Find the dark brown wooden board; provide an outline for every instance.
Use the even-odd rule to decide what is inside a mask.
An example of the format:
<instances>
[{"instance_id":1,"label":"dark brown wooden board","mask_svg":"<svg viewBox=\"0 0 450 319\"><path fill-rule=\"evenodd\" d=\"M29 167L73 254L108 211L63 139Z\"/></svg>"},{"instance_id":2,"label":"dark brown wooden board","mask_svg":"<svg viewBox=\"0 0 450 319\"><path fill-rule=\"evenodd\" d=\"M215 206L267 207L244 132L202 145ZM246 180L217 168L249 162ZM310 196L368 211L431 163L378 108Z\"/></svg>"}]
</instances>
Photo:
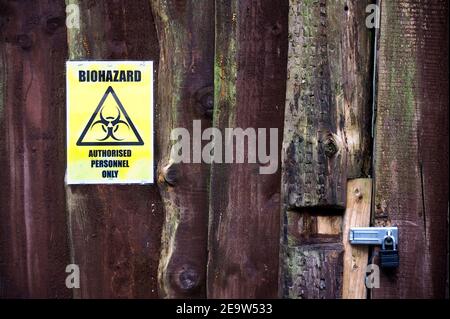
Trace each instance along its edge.
<instances>
[{"instance_id":1,"label":"dark brown wooden board","mask_svg":"<svg viewBox=\"0 0 450 319\"><path fill-rule=\"evenodd\" d=\"M259 171L261 163L226 164L212 163L211 182L208 275L208 298L273 298L277 296L280 190L280 162L278 157L278 170L273 174L262 175ZM224 136L224 128L266 128L268 142L270 128L278 128L278 155L280 149L284 113L287 47L288 1L217 0L216 5L215 101L214 126L220 129ZM249 154L245 151L246 159Z\"/></svg>"},{"instance_id":2,"label":"dark brown wooden board","mask_svg":"<svg viewBox=\"0 0 450 319\"><path fill-rule=\"evenodd\" d=\"M74 290L74 298L157 298L157 277L163 209L157 185L74 185L67 187L67 204L71 254L72 262L80 266L81 288ZM159 56L159 48L150 5L146 0L131 1L122 0L118 1L69 1L80 6L81 29L68 28L69 57L75 60L154 60L156 69Z\"/></svg>"},{"instance_id":3,"label":"dark brown wooden board","mask_svg":"<svg viewBox=\"0 0 450 319\"><path fill-rule=\"evenodd\" d=\"M1 0L0 6L0 198L0 297L15 298L65 298L70 296L72 292L65 287L65 268L69 261L69 252L65 214L65 196L64 185L65 163L65 88L64 65L67 54L64 1L7 1Z\"/></svg>"},{"instance_id":4,"label":"dark brown wooden board","mask_svg":"<svg viewBox=\"0 0 450 319\"><path fill-rule=\"evenodd\" d=\"M281 227L280 296L290 298L339 298L342 294L342 257L343 251L341 231L329 226L342 221L347 195L347 179L367 177L370 172L371 155L371 57L372 41L369 30L365 25L366 7L371 1L331 1L319 0L315 1L291 1L289 9L289 41L287 85L282 158ZM305 258L312 258L310 262L305 264Z\"/></svg>"},{"instance_id":5,"label":"dark brown wooden board","mask_svg":"<svg viewBox=\"0 0 450 319\"><path fill-rule=\"evenodd\" d=\"M285 251L283 251L286 257L286 261L292 271L286 273L283 278L285 290L283 292L283 297L293 299L337 299L341 298L341 294L343 281L343 244L322 244L316 245L312 244L310 245L294 246L284 247Z\"/></svg>"},{"instance_id":6,"label":"dark brown wooden board","mask_svg":"<svg viewBox=\"0 0 450 319\"><path fill-rule=\"evenodd\" d=\"M159 286L162 298L200 298L206 296L207 229L208 221L208 192L209 166L205 163L175 163L171 158L171 147L174 142L169 139L173 128L186 128L190 133L192 147L193 139L193 120L200 120L203 129L211 126L211 115L213 107L214 11L214 1L206 0L170 1L154 0L152 6L155 17L161 50L157 102L160 113L156 120L159 136L157 141L161 154L161 160L158 166L158 181L165 208L165 219L162 238L162 249L159 270Z\"/></svg>"},{"instance_id":7,"label":"dark brown wooden board","mask_svg":"<svg viewBox=\"0 0 450 319\"><path fill-rule=\"evenodd\" d=\"M400 266L396 271L389 273L384 272L381 279L381 289L375 289L372 293L372 298L445 298L446 278L448 267L448 116L448 1L438 0L402 0L398 1L382 1L379 46L378 80L375 158L375 225L399 225L399 242Z\"/></svg>"}]
</instances>

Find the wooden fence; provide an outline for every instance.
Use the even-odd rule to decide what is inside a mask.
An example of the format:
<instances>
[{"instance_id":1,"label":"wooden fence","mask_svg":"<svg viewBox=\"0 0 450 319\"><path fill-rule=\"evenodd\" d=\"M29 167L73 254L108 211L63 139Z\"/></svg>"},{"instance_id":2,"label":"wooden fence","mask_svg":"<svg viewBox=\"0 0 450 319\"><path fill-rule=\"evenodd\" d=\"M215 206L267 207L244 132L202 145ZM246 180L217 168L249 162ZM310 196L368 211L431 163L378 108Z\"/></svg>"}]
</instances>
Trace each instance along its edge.
<instances>
[{"instance_id":1,"label":"wooden fence","mask_svg":"<svg viewBox=\"0 0 450 319\"><path fill-rule=\"evenodd\" d=\"M443 298L448 294L448 2L444 0L382 0L377 3L381 16L379 29L366 26L370 0L137 0L96 1L84 0L0 1L0 297L43 298L366 298L363 280L369 257L367 248L351 251L346 236L350 223L369 224L370 213L372 225L399 225L401 266L394 272L381 272L381 288L370 290L370 298ZM155 140L157 184L151 185L65 185L66 131L65 60L152 60L155 64ZM260 163L226 164L174 164L170 159L170 131L178 126L192 130L193 120L201 120L202 127L279 128L279 169L275 174L260 175ZM80 266L80 289L66 288L67 264ZM80 27L66 27L66 5L74 5L79 9ZM369 255L376 261L376 249Z\"/></svg>"}]
</instances>

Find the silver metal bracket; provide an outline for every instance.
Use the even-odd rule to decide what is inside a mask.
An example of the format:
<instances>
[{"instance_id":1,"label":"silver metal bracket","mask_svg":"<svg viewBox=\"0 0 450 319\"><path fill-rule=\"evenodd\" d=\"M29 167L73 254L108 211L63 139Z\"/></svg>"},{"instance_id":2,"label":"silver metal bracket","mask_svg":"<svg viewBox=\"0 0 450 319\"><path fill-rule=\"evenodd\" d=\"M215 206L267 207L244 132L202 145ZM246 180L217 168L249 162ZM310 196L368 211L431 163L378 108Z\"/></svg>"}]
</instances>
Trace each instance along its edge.
<instances>
[{"instance_id":1,"label":"silver metal bracket","mask_svg":"<svg viewBox=\"0 0 450 319\"><path fill-rule=\"evenodd\" d=\"M350 228L349 239L350 243L354 245L383 245L383 244L388 236L394 239L394 243L398 246L398 227L354 227Z\"/></svg>"}]
</instances>

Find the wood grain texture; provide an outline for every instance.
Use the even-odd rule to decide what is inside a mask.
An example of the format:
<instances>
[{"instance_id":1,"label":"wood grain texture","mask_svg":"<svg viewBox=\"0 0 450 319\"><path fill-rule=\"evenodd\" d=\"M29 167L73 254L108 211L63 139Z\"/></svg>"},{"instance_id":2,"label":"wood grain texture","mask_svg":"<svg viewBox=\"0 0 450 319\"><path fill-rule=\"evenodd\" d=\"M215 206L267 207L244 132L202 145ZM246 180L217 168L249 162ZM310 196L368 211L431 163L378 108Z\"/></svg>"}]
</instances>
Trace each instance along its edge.
<instances>
[{"instance_id":1,"label":"wood grain texture","mask_svg":"<svg viewBox=\"0 0 450 319\"><path fill-rule=\"evenodd\" d=\"M286 205L290 208L315 207L345 207L347 178L355 178L368 175L370 167L370 55L370 40L369 31L362 22L365 18L365 8L369 1L324 1L303 1L291 0L289 12L289 46L288 71L283 149L283 186L286 197Z\"/></svg>"},{"instance_id":2,"label":"wood grain texture","mask_svg":"<svg viewBox=\"0 0 450 319\"><path fill-rule=\"evenodd\" d=\"M282 248L286 263L291 270L282 277L284 281L283 286L282 297L293 299L336 299L341 298L342 286L343 246L340 244L316 244L296 246L285 246Z\"/></svg>"},{"instance_id":3,"label":"wood grain texture","mask_svg":"<svg viewBox=\"0 0 450 319\"><path fill-rule=\"evenodd\" d=\"M280 169L271 174L260 174L261 163L238 163L230 164L212 163L208 276L208 298L272 298L277 296L277 281L279 244L279 209ZM269 128L282 128L285 91L287 45L285 40L287 36L287 1L258 1L250 0L238 1L218 0L216 6L215 99L214 126L220 129L223 135L225 128L266 128L267 145L269 145ZM271 151L279 161L279 148ZM276 137L279 146L281 142L280 132ZM245 150L245 159L250 154Z\"/></svg>"},{"instance_id":4,"label":"wood grain texture","mask_svg":"<svg viewBox=\"0 0 450 319\"><path fill-rule=\"evenodd\" d=\"M177 1L173 0L156 0L151 2L155 14L161 52L157 103L160 109L160 114L157 121L159 135L158 144L161 151L161 161L158 167L158 181L165 207L165 219L162 240L162 251L159 266L159 287L163 298L200 298L206 296L207 228L208 222L208 193L209 165L202 163L175 163L171 157L171 130L178 127L187 129L193 135L193 120L200 120L203 128L211 127L211 115L214 103L213 98L214 20L214 1L202 0Z\"/></svg>"},{"instance_id":5,"label":"wood grain texture","mask_svg":"<svg viewBox=\"0 0 450 319\"><path fill-rule=\"evenodd\" d=\"M74 297L79 298L157 298L157 271L160 247L160 240L163 215L162 203L156 185L74 185L67 187L67 204L72 262L80 266L81 288L74 290ZM149 2L145 0L131 1L71 1L67 3L79 4L81 23L80 29L72 28L68 30L69 57L74 60L152 60L157 62L159 57L158 43Z\"/></svg>"},{"instance_id":6,"label":"wood grain texture","mask_svg":"<svg viewBox=\"0 0 450 319\"><path fill-rule=\"evenodd\" d=\"M0 1L0 186L0 297L15 298L62 298L69 297L71 293L65 286L65 266L70 263L65 216L65 200L64 183L65 161L64 153L65 107L64 63L67 55L66 35L64 27L65 14L63 1Z\"/></svg>"},{"instance_id":7,"label":"wood grain texture","mask_svg":"<svg viewBox=\"0 0 450 319\"><path fill-rule=\"evenodd\" d=\"M340 298L342 291L342 229L335 229L342 221L342 214L346 204L347 179L365 177L370 173L371 152L370 121L371 116L370 61L371 40L370 31L364 26L366 5L371 1L324 1L303 1L291 0L289 11L289 32L288 71L284 131L282 150L282 189L281 196L282 206L281 227L280 296L291 298ZM305 250L318 261L312 274L327 279L320 284L308 286L310 280L317 281L314 276L304 281L304 265L296 263L302 262Z\"/></svg>"},{"instance_id":8,"label":"wood grain texture","mask_svg":"<svg viewBox=\"0 0 450 319\"><path fill-rule=\"evenodd\" d=\"M343 278L342 299L366 299L367 295L367 290L365 285L366 269L368 262L369 247L364 245L351 245L349 241L349 232L351 227L369 227L370 223L372 188L372 179L367 178L365 179L357 179L349 180L347 186L347 207L344 216L342 235L344 248L343 267Z\"/></svg>"},{"instance_id":9,"label":"wood grain texture","mask_svg":"<svg viewBox=\"0 0 450 319\"><path fill-rule=\"evenodd\" d=\"M399 229L399 244L400 266L396 272L383 274L380 284L382 288L373 291L372 298L441 298L445 296L448 261L445 257L448 247L448 71L448 2L436 0L402 0L398 1L382 1L378 72L378 106L376 126L375 183L375 225L397 225Z\"/></svg>"}]
</instances>

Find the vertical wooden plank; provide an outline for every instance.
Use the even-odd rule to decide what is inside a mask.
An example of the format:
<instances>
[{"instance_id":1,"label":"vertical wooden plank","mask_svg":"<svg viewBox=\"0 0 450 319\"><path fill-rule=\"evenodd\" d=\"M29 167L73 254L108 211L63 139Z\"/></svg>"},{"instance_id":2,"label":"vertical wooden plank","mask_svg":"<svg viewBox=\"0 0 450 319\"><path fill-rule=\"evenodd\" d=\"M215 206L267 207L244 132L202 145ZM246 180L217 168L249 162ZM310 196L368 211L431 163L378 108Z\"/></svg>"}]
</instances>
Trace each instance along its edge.
<instances>
[{"instance_id":1,"label":"vertical wooden plank","mask_svg":"<svg viewBox=\"0 0 450 319\"><path fill-rule=\"evenodd\" d=\"M302 1L290 0L289 27L290 31L285 131L283 149L285 153L284 168L285 188L289 195L288 206L298 208L324 206L345 208L346 190L346 181L348 177L358 177L367 174L370 167L370 125L369 91L370 67L370 36L364 24L365 6L370 1Z\"/></svg>"},{"instance_id":2,"label":"vertical wooden plank","mask_svg":"<svg viewBox=\"0 0 450 319\"><path fill-rule=\"evenodd\" d=\"M66 234L64 178L65 166L64 148L65 116L65 97L64 64L67 54L64 1L50 0L46 1L0 1L0 26L1 30L0 43L0 177L0 297L41 298L61 298L70 296L70 290L65 287L65 268L69 261L69 251Z\"/></svg>"},{"instance_id":3,"label":"vertical wooden plank","mask_svg":"<svg viewBox=\"0 0 450 319\"><path fill-rule=\"evenodd\" d=\"M371 45L370 32L365 25L365 8L371 1L342 0L334 1L307 1L289 0L289 40L287 85L284 132L282 151L282 244L280 274L280 294L285 297L298 298L341 297L342 264L338 273L335 267L342 262L343 247L339 236L325 242L316 229L304 230L307 235L298 237L296 220L305 220L311 213L325 220L341 213L345 207L347 179L365 177L369 174L371 146L370 129L371 107L370 89ZM303 256L305 252L321 261L331 258L333 262L329 264L320 262L316 264L315 274L326 279L320 284L312 286L304 278ZM315 239L305 241L305 237Z\"/></svg>"},{"instance_id":4,"label":"vertical wooden plank","mask_svg":"<svg viewBox=\"0 0 450 319\"><path fill-rule=\"evenodd\" d=\"M208 298L272 298L277 296L277 283L279 244L279 193L280 185L279 148L270 150L271 154L276 156L276 167L272 174L261 174L260 169L265 165L260 162L236 164L213 163L211 177L210 225L208 271ZM259 1L249 0L239 1L217 0L216 5L215 99L214 125L225 135L225 128L259 129L265 127L267 142L258 137L258 142L265 142L269 153L270 128L277 128L279 132L275 137L279 146L281 142L281 130L283 123L286 72L288 1ZM245 158L250 156L246 149Z\"/></svg>"},{"instance_id":5,"label":"vertical wooden plank","mask_svg":"<svg viewBox=\"0 0 450 319\"><path fill-rule=\"evenodd\" d=\"M162 240L162 250L159 268L159 285L162 297L173 298L196 298L205 297L206 277L208 206L208 195L207 186L209 174L209 165L202 163L175 163L171 157L171 147L173 143L170 139L172 129L180 127L189 130L192 145L200 141L193 134L193 120L199 120L203 129L211 126L211 115L214 103L213 94L214 18L214 1L204 0L179 1L175 0L152 0L152 7L155 14L159 40L161 48L157 104L161 110L157 123L159 132L158 145L161 151L161 160L158 167L158 180L165 208L165 219ZM195 160L190 156L191 161Z\"/></svg>"},{"instance_id":6,"label":"vertical wooden plank","mask_svg":"<svg viewBox=\"0 0 450 319\"><path fill-rule=\"evenodd\" d=\"M156 185L74 185L67 187L67 202L72 262L80 266L81 287L74 292L76 298L157 298L157 270L159 257L161 228L163 215L162 204ZM76 4L80 7L81 29L72 28L68 30L68 38L70 59L103 60L149 60L158 61L159 53L156 34L149 2L145 0L131 1L78 1L68 0L67 4Z\"/></svg>"},{"instance_id":7,"label":"vertical wooden plank","mask_svg":"<svg viewBox=\"0 0 450 319\"><path fill-rule=\"evenodd\" d=\"M365 285L366 269L368 262L369 247L365 246L359 246L351 245L349 241L349 231L351 227L370 227L371 202L372 194L372 179L367 178L365 179L357 179L349 180L347 186L347 207L344 215L343 228L343 243L344 247L343 268L343 278L342 299L366 299L367 295L367 290Z\"/></svg>"},{"instance_id":8,"label":"vertical wooden plank","mask_svg":"<svg viewBox=\"0 0 450 319\"><path fill-rule=\"evenodd\" d=\"M381 288L373 291L373 298L441 298L445 297L447 263L446 256L448 245L448 54L448 2L441 0L402 0L398 1L382 1L382 11L379 45L378 90L377 96L378 106L376 130L375 167L375 225L398 225L400 242L399 248L400 266L395 272L389 273L384 272L380 282Z\"/></svg>"},{"instance_id":9,"label":"vertical wooden plank","mask_svg":"<svg viewBox=\"0 0 450 319\"><path fill-rule=\"evenodd\" d=\"M290 273L286 273L284 279L288 285L283 297L293 299L335 299L340 298L342 285L342 275L343 249L342 244L309 244L290 248L285 251L289 265L293 271ZM295 272L295 276L290 277L287 276Z\"/></svg>"}]
</instances>

